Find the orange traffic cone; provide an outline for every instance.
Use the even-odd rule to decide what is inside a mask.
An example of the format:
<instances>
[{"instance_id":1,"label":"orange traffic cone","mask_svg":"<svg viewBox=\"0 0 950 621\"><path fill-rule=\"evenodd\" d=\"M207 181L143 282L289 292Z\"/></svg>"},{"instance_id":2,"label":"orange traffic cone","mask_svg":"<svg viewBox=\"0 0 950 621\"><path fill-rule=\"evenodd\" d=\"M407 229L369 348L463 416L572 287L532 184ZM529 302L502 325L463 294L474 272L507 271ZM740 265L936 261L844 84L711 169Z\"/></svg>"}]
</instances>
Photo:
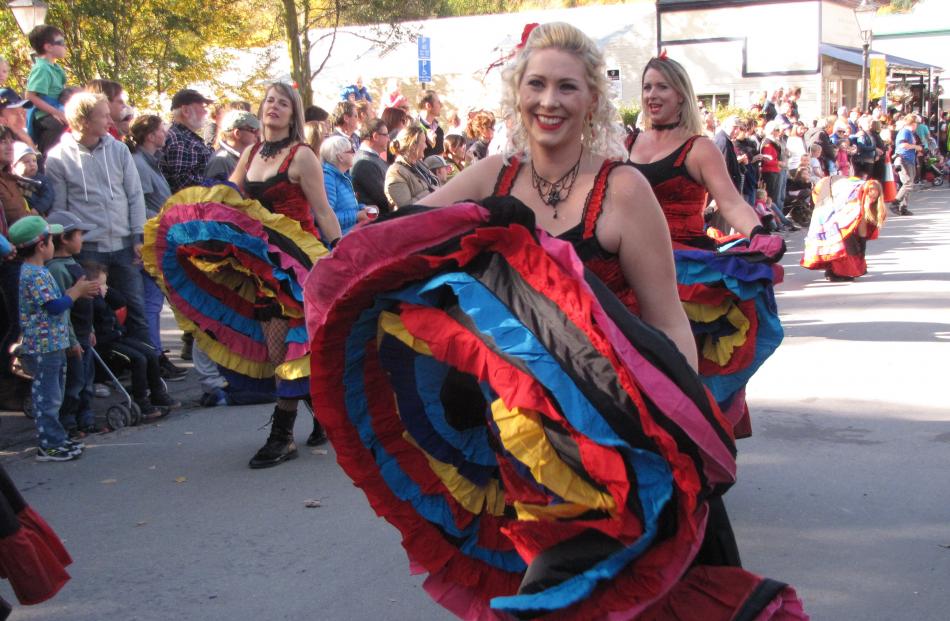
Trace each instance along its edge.
<instances>
[{"instance_id":1,"label":"orange traffic cone","mask_svg":"<svg viewBox=\"0 0 950 621\"><path fill-rule=\"evenodd\" d=\"M885 152L885 161L883 187L883 200L886 202L891 202L896 198L897 190L894 174L894 171L889 154Z\"/></svg>"}]
</instances>

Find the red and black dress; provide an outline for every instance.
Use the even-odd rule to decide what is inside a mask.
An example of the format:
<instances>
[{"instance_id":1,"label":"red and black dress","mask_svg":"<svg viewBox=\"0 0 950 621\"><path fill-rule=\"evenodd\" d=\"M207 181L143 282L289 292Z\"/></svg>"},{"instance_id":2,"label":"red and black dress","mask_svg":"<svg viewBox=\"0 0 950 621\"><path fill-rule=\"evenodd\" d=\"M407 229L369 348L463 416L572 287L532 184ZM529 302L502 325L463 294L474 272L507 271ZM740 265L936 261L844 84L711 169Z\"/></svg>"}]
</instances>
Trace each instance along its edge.
<instances>
[{"instance_id":1,"label":"red and black dress","mask_svg":"<svg viewBox=\"0 0 950 621\"><path fill-rule=\"evenodd\" d=\"M597 223L603 211L603 204L608 186L609 176L614 169L627 164L617 161L605 160L597 173L593 186L586 199L581 220L577 225L559 235L558 239L571 243L579 257L584 263L620 300L630 311L639 316L639 307L634 293L624 277L617 255L606 250L601 246L595 234ZM508 197L523 164L517 157L513 157L501 168L492 196Z\"/></svg>"},{"instance_id":2,"label":"red and black dress","mask_svg":"<svg viewBox=\"0 0 950 621\"><path fill-rule=\"evenodd\" d=\"M272 392L275 377L277 397L297 399L307 394L310 368L303 314L303 282L316 260L328 253L321 241L309 204L301 186L290 181L287 172L299 147L310 148L300 144L293 146L275 175L263 181L246 181L247 199L229 184L217 184L210 187L194 186L175 193L164 205L161 213L146 224L143 265L166 293L182 330L193 334L204 352L221 367L230 384L258 392ZM272 365L261 321L273 318L287 319L290 328L285 339L287 353L283 364ZM258 153L255 146L249 161Z\"/></svg>"},{"instance_id":3,"label":"red and black dress","mask_svg":"<svg viewBox=\"0 0 950 621\"><path fill-rule=\"evenodd\" d=\"M705 232L704 213L707 195L706 189L689 174L685 161L699 136L693 136L667 156L657 161L643 164L631 162L648 180L665 215L672 238L679 293L696 339L699 357L699 373L726 415L734 424L737 437L751 435L751 428L745 398L745 386L753 374L781 343L783 332L777 313L773 285L782 281L782 267L762 263L752 263L738 255L725 253ZM627 145L629 151L639 134L633 134Z\"/></svg>"},{"instance_id":4,"label":"red and black dress","mask_svg":"<svg viewBox=\"0 0 950 621\"><path fill-rule=\"evenodd\" d=\"M704 212L707 194L705 187L692 179L686 167L685 161L698 136L694 136L663 159L645 164L629 162L647 178L662 208L668 224L673 242L691 246L712 247L710 240L705 234Z\"/></svg>"},{"instance_id":5,"label":"red and black dress","mask_svg":"<svg viewBox=\"0 0 950 621\"><path fill-rule=\"evenodd\" d=\"M301 186L289 180L288 170L297 152L300 147L311 148L299 142L291 148L275 175L267 179L259 181L250 181L245 178L245 192L252 198L258 201L271 212L286 216L298 222L304 230L319 238L320 234L315 224L310 204L305 195ZM252 149L251 154L247 161L247 168L257 154L262 143L258 143Z\"/></svg>"}]
</instances>

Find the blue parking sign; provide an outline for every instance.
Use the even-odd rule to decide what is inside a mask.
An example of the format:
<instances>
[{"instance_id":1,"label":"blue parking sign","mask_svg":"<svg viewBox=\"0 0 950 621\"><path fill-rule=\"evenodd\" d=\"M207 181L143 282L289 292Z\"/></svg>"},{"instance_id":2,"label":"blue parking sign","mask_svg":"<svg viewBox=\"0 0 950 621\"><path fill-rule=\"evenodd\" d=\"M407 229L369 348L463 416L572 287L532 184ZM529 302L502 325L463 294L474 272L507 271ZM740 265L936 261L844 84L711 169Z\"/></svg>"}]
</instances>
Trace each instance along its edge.
<instances>
[{"instance_id":1,"label":"blue parking sign","mask_svg":"<svg viewBox=\"0 0 950 621\"><path fill-rule=\"evenodd\" d=\"M418 80L422 83L427 83L432 81L431 60L418 59Z\"/></svg>"},{"instance_id":2,"label":"blue parking sign","mask_svg":"<svg viewBox=\"0 0 950 621\"><path fill-rule=\"evenodd\" d=\"M431 40L429 37L419 36L417 40L418 48L418 58L421 60L431 60Z\"/></svg>"}]
</instances>

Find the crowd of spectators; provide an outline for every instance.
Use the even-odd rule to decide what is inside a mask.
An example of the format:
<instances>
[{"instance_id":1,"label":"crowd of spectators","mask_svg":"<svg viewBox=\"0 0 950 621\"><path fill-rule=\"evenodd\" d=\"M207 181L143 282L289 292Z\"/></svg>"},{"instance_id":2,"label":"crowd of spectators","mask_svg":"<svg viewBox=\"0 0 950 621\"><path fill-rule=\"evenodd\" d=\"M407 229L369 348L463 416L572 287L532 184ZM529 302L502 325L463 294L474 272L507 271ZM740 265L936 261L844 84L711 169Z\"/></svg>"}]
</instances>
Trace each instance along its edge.
<instances>
[{"instance_id":1,"label":"crowd of spectators","mask_svg":"<svg viewBox=\"0 0 950 621\"><path fill-rule=\"evenodd\" d=\"M67 56L63 31L43 24L28 35L35 59L22 97L13 88L0 89L0 233L16 247L3 261L0 283L4 304L3 358L0 362L0 407L18 410L28 387L11 370L10 346L19 341L19 356L26 365L59 357L68 377L59 398L44 398L37 420L41 460L70 460L81 453L84 434L103 430L95 425L89 397L106 389L93 383L89 349L120 351L132 361L133 396L143 413L158 416L179 405L165 391L165 382L180 380L187 371L171 362L159 328L165 295L142 267L140 256L145 220L156 216L170 195L190 186L227 181L245 150L261 141L261 121L248 102L216 102L192 88L174 93L168 112L136 114L120 82L98 78L82 86L69 84L61 61ZM413 111L406 97L395 91L378 108L359 78L341 93L341 100L330 112L313 105L306 110L306 141L321 158L327 199L345 232L358 223L422 199L470 163L488 155L496 131L494 114L472 109L464 124L457 112L445 113L437 91L424 90ZM192 361L204 391L203 406L228 403L228 384L205 353L184 337L180 357ZM70 262L71 276L27 290L22 288L22 267L27 257L40 268L47 261ZM72 339L25 338L20 329L23 304L28 302L41 309L42 323L57 330L67 327ZM85 298L95 298L101 317L89 318ZM7 64L0 58L0 85L7 81ZM68 232L55 223L67 218ZM25 303L23 296L41 296Z\"/></svg>"},{"instance_id":2,"label":"crowd of spectators","mask_svg":"<svg viewBox=\"0 0 950 621\"><path fill-rule=\"evenodd\" d=\"M876 105L866 114L857 108L839 107L835 114L812 120L801 119L797 103L802 91L796 88L765 93L743 113L732 115L717 123L715 112L699 105L707 132L723 154L733 183L751 205L756 205L757 190L764 190L772 226L779 230L795 230L809 223L788 218L786 201L792 193L809 189L820 177L836 175L875 179L883 184L891 169L899 189L888 206L894 215L913 215L908 206L910 193L922 183L929 165L939 174L944 170L947 148L947 113L931 118L929 124L918 114L901 112L893 108L884 111Z\"/></svg>"}]
</instances>

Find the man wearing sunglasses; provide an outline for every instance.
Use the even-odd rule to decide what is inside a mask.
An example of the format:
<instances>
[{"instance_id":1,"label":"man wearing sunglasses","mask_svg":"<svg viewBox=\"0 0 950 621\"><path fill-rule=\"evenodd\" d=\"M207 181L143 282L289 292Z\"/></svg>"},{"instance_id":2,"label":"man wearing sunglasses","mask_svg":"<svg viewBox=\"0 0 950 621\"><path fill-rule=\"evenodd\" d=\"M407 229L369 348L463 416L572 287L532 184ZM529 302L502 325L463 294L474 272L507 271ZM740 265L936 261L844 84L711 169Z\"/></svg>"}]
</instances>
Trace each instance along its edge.
<instances>
[{"instance_id":1,"label":"man wearing sunglasses","mask_svg":"<svg viewBox=\"0 0 950 621\"><path fill-rule=\"evenodd\" d=\"M227 112L222 120L219 135L219 148L209 162L205 172L206 178L227 181L237 164L244 149L257 143L259 139L260 123L256 116L250 112L242 110L232 110Z\"/></svg>"},{"instance_id":2,"label":"man wearing sunglasses","mask_svg":"<svg viewBox=\"0 0 950 621\"><path fill-rule=\"evenodd\" d=\"M60 98L65 87L66 77L65 70L56 62L65 58L67 51L65 45L64 32L53 26L41 25L34 28L28 36L31 46L36 53L35 61L28 78L26 89L27 98L34 107L28 120L28 128L37 147L44 153L57 142L66 127L67 123Z\"/></svg>"}]
</instances>

